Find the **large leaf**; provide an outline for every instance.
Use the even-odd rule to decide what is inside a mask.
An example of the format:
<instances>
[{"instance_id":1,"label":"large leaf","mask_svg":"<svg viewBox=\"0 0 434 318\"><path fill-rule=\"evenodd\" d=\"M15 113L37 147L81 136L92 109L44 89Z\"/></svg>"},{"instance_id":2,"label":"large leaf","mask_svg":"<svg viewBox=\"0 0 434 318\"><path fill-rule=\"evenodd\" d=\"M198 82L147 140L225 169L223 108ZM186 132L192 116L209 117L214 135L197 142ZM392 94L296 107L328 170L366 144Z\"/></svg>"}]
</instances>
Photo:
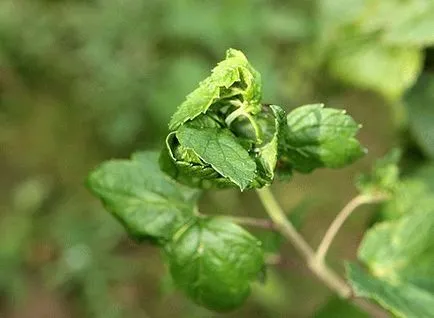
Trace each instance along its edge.
<instances>
[{"instance_id":1,"label":"large leaf","mask_svg":"<svg viewBox=\"0 0 434 318\"><path fill-rule=\"evenodd\" d=\"M359 250L359 258L369 269L370 274L365 273L356 267L351 265L349 275L356 293L361 296L372 298L401 317L432 317L434 304L434 209L429 210L416 211L396 221L380 223L369 230L364 239Z\"/></svg>"},{"instance_id":2,"label":"large leaf","mask_svg":"<svg viewBox=\"0 0 434 318\"><path fill-rule=\"evenodd\" d=\"M323 167L335 168L342 167L353 162L364 154L364 149L354 137L359 129L359 125L348 115L344 111L330 108L323 108L323 104L315 104L313 105L307 105L297 108L288 114L286 130L282 139L282 159L289 162L296 170L306 173L318 168Z\"/></svg>"},{"instance_id":3,"label":"large leaf","mask_svg":"<svg viewBox=\"0 0 434 318\"><path fill-rule=\"evenodd\" d=\"M183 290L197 303L208 308L219 311L230 310L242 304L249 295L251 282L257 278L264 266L263 253L260 242L250 234L237 225L223 219L214 218L193 221L179 229L173 237L172 241L166 247L167 256L172 276L176 284Z\"/></svg>"},{"instance_id":4,"label":"large leaf","mask_svg":"<svg viewBox=\"0 0 434 318\"><path fill-rule=\"evenodd\" d=\"M433 294L418 288L410 284L394 283L389 282L367 273L357 265L352 264L347 267L348 277L351 282L352 287L356 296L368 298L377 301L380 305L389 310L396 316L404 318L433 318L434 298Z\"/></svg>"},{"instance_id":5,"label":"large leaf","mask_svg":"<svg viewBox=\"0 0 434 318\"><path fill-rule=\"evenodd\" d=\"M187 121L195 118L201 114L206 112L218 99L225 98L232 96L241 95L245 101L253 107L253 112L260 111L261 87L260 74L252 68L248 61L242 52L234 49L229 49L226 55L226 59L221 62L212 70L212 74L201 83L197 89L187 96L186 101L180 105L178 109L173 116L169 124L170 130L174 130Z\"/></svg>"},{"instance_id":6,"label":"large leaf","mask_svg":"<svg viewBox=\"0 0 434 318\"><path fill-rule=\"evenodd\" d=\"M170 237L175 229L191 217L198 192L175 183L160 171L158 164L158 153L149 151L134 154L131 160L109 160L98 167L88 176L88 186L94 194L100 198L107 209L124 224L130 234L139 239L148 238L155 240L164 240Z\"/></svg>"},{"instance_id":7,"label":"large leaf","mask_svg":"<svg viewBox=\"0 0 434 318\"><path fill-rule=\"evenodd\" d=\"M434 75L423 75L412 89L408 93L405 98L405 101L409 117L409 122L411 131L417 142L425 154L432 159L434 159L434 127L433 123L434 119Z\"/></svg>"},{"instance_id":8,"label":"large leaf","mask_svg":"<svg viewBox=\"0 0 434 318\"><path fill-rule=\"evenodd\" d=\"M223 176L228 178L240 187L241 190L245 189L253 180L255 176L256 166L254 160L250 157L248 152L238 143L235 136L228 129L206 128L196 128L183 126L177 131L176 135L181 145L192 150L204 161L209 164L219 173Z\"/></svg>"}]
</instances>

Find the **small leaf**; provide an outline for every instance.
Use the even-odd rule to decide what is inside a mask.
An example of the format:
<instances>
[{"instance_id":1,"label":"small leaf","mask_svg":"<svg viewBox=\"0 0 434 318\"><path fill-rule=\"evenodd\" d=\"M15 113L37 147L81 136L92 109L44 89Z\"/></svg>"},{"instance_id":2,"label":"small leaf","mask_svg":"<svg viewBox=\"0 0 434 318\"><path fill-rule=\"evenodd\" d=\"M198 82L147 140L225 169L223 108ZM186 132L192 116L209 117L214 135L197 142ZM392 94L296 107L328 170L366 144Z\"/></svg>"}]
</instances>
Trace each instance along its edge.
<instances>
[{"instance_id":1,"label":"small leaf","mask_svg":"<svg viewBox=\"0 0 434 318\"><path fill-rule=\"evenodd\" d=\"M339 168L351 163L362 156L366 152L354 137L360 127L345 111L328 108L323 108L322 104L300 106L288 114L287 119L287 128L281 142L282 154L281 160L288 162L297 170L304 173L308 173L317 168L325 167L334 168Z\"/></svg>"},{"instance_id":2,"label":"small leaf","mask_svg":"<svg viewBox=\"0 0 434 318\"><path fill-rule=\"evenodd\" d=\"M201 114L206 112L212 105L220 99L238 95L242 95L244 100L253 106L253 112L258 112L260 108L261 90L260 75L250 64L242 52L234 49L229 49L226 54L226 59L221 62L212 70L212 74L198 85L197 89L188 95L186 101L182 103L173 116L169 124L169 129L173 131L186 122L195 118Z\"/></svg>"},{"instance_id":3,"label":"small leaf","mask_svg":"<svg viewBox=\"0 0 434 318\"><path fill-rule=\"evenodd\" d=\"M357 295L374 299L400 317L432 317L432 309L434 305L434 211L431 207L431 210L416 211L395 221L380 223L368 231L363 240L358 253L359 258L369 269L370 274L365 273L355 265L349 266L349 277Z\"/></svg>"},{"instance_id":4,"label":"small leaf","mask_svg":"<svg viewBox=\"0 0 434 318\"><path fill-rule=\"evenodd\" d=\"M158 153L149 151L134 154L131 160L111 160L103 163L90 174L87 181L88 186L93 193L102 200L105 206L127 229L130 234L138 239L148 238L158 241L167 239L177 227L191 217L197 197L198 191L187 188L172 181L160 171L158 164Z\"/></svg>"},{"instance_id":5,"label":"small leaf","mask_svg":"<svg viewBox=\"0 0 434 318\"><path fill-rule=\"evenodd\" d=\"M194 221L180 228L174 235L172 240L166 247L167 258L169 263L170 271L176 284L192 298L198 304L216 311L225 311L233 309L241 305L249 295L251 282L255 280L264 267L263 253L260 242L250 234L237 225L220 218L208 218Z\"/></svg>"},{"instance_id":6,"label":"small leaf","mask_svg":"<svg viewBox=\"0 0 434 318\"><path fill-rule=\"evenodd\" d=\"M192 150L205 162L209 164L219 173L223 176L228 178L233 182L239 186L241 190L245 189L253 180L255 176L256 166L255 162L250 158L249 154L237 141L235 137L229 130L225 129L205 128L199 129L183 126L177 131L176 135L181 145Z\"/></svg>"},{"instance_id":7,"label":"small leaf","mask_svg":"<svg viewBox=\"0 0 434 318\"><path fill-rule=\"evenodd\" d=\"M399 169L398 164L401 158L401 151L398 149L394 149L391 151L382 158L378 159L375 163L370 174L365 174L358 176L357 182L357 186L360 192L367 194L371 193L380 192L392 192L398 186L399 182Z\"/></svg>"}]
</instances>

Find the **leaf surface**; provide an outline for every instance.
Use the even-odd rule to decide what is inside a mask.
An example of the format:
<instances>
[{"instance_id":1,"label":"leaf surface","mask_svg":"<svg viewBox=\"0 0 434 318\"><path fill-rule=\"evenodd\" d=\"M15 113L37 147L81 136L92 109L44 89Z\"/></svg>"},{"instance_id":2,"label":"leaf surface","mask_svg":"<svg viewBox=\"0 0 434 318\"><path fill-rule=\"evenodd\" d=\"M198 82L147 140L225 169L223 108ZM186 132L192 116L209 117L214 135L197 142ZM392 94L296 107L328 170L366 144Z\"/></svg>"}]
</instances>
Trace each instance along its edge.
<instances>
[{"instance_id":1,"label":"leaf surface","mask_svg":"<svg viewBox=\"0 0 434 318\"><path fill-rule=\"evenodd\" d=\"M249 295L251 282L255 280L263 269L264 264L263 253L260 242L249 233L237 225L222 218L211 218L196 221L186 225L178 230L173 237L172 242L166 246L166 250L171 274L176 284L183 290L197 303L210 309L218 311L225 311L233 309L241 305Z\"/></svg>"},{"instance_id":2,"label":"leaf surface","mask_svg":"<svg viewBox=\"0 0 434 318\"><path fill-rule=\"evenodd\" d=\"M158 156L156 152L147 151L134 154L130 160L112 160L105 162L91 172L87 180L88 186L95 195L99 197L109 211L124 224L130 234L139 239L148 238L155 240L167 239L177 227L191 217L197 197L198 191L187 188L174 182L161 172L158 165Z\"/></svg>"}]
</instances>

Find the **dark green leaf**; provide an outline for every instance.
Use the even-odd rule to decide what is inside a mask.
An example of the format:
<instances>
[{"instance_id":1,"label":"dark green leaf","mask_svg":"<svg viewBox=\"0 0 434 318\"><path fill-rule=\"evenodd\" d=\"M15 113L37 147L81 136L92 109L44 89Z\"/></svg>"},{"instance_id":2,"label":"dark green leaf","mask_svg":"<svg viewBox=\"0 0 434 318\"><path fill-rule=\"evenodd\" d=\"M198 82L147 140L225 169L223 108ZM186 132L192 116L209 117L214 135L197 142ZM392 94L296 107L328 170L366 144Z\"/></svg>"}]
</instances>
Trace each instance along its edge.
<instances>
[{"instance_id":1,"label":"dark green leaf","mask_svg":"<svg viewBox=\"0 0 434 318\"><path fill-rule=\"evenodd\" d=\"M298 107L287 115L287 125L284 137L281 142L282 154L282 160L290 163L294 169L304 173L310 172L317 168L324 167L335 168L342 167L351 163L362 156L365 151L359 143L354 137L360 126L348 115L344 111L330 108L323 108L323 104L316 104Z\"/></svg>"},{"instance_id":2,"label":"dark green leaf","mask_svg":"<svg viewBox=\"0 0 434 318\"><path fill-rule=\"evenodd\" d=\"M333 297L323 306L315 313L314 318L369 318L369 315L364 312L360 311L358 308L353 305L348 301L337 297Z\"/></svg>"},{"instance_id":3,"label":"dark green leaf","mask_svg":"<svg viewBox=\"0 0 434 318\"><path fill-rule=\"evenodd\" d=\"M233 182L239 186L241 190L245 189L253 180L255 176L256 166L254 160L250 157L248 152L237 142L236 138L229 130L225 129L205 128L199 129L183 126L177 131L176 135L181 145L192 150L205 162L209 164L221 175L228 178Z\"/></svg>"},{"instance_id":4,"label":"dark green leaf","mask_svg":"<svg viewBox=\"0 0 434 318\"><path fill-rule=\"evenodd\" d=\"M88 176L88 186L95 195L101 199L107 209L124 224L130 234L139 239L148 238L155 240L167 239L177 227L191 217L196 200L198 192L175 183L161 172L158 165L158 154L154 152L141 152L133 155L131 160L113 160L103 163Z\"/></svg>"},{"instance_id":5,"label":"dark green leaf","mask_svg":"<svg viewBox=\"0 0 434 318\"><path fill-rule=\"evenodd\" d=\"M171 273L176 284L184 291L197 303L205 307L218 311L225 311L233 309L241 305L249 295L251 282L255 280L261 272L264 266L263 253L260 242L250 234L237 225L223 219L215 218L197 220L189 223L180 228L174 235L172 240L166 247L167 256Z\"/></svg>"}]
</instances>

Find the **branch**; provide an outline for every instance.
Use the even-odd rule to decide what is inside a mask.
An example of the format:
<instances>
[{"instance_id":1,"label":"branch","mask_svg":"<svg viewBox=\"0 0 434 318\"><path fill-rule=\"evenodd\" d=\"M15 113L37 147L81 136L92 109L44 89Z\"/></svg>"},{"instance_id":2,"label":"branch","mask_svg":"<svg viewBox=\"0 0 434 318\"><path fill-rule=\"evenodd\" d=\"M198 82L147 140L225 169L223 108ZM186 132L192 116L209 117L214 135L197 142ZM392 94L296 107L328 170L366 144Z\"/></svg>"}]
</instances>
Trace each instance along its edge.
<instances>
[{"instance_id":1,"label":"branch","mask_svg":"<svg viewBox=\"0 0 434 318\"><path fill-rule=\"evenodd\" d=\"M330 288L339 294L342 298L349 298L351 295L351 289L341 278L328 268L322 264L315 261L315 254L313 250L300 234L296 230L292 224L287 219L285 214L268 188L257 189L258 195L265 209L275 224L277 230L291 242L297 250L305 259L309 267L316 275L319 278Z\"/></svg>"},{"instance_id":2,"label":"branch","mask_svg":"<svg viewBox=\"0 0 434 318\"><path fill-rule=\"evenodd\" d=\"M220 216L231 221L237 224L254 227L263 229L268 230L276 230L276 227L272 220L268 219L249 217L226 216L225 216Z\"/></svg>"},{"instance_id":3,"label":"branch","mask_svg":"<svg viewBox=\"0 0 434 318\"><path fill-rule=\"evenodd\" d=\"M360 206L366 204L371 204L380 202L386 200L387 196L384 194L378 194L374 195L359 195L353 198L338 214L326 232L317 250L316 254L316 258L317 262L323 263L330 246L343 224L352 213Z\"/></svg>"},{"instance_id":4,"label":"branch","mask_svg":"<svg viewBox=\"0 0 434 318\"><path fill-rule=\"evenodd\" d=\"M261 201L268 214L275 224L276 229L291 242L296 249L304 258L310 270L332 290L336 292L339 296L348 300L360 308L374 317L388 317L388 315L381 309L375 305L362 299L354 298L351 287L340 277L323 262L318 262L315 252L299 233L295 229L291 222L287 219L285 214L275 199L268 187L256 190Z\"/></svg>"}]
</instances>

